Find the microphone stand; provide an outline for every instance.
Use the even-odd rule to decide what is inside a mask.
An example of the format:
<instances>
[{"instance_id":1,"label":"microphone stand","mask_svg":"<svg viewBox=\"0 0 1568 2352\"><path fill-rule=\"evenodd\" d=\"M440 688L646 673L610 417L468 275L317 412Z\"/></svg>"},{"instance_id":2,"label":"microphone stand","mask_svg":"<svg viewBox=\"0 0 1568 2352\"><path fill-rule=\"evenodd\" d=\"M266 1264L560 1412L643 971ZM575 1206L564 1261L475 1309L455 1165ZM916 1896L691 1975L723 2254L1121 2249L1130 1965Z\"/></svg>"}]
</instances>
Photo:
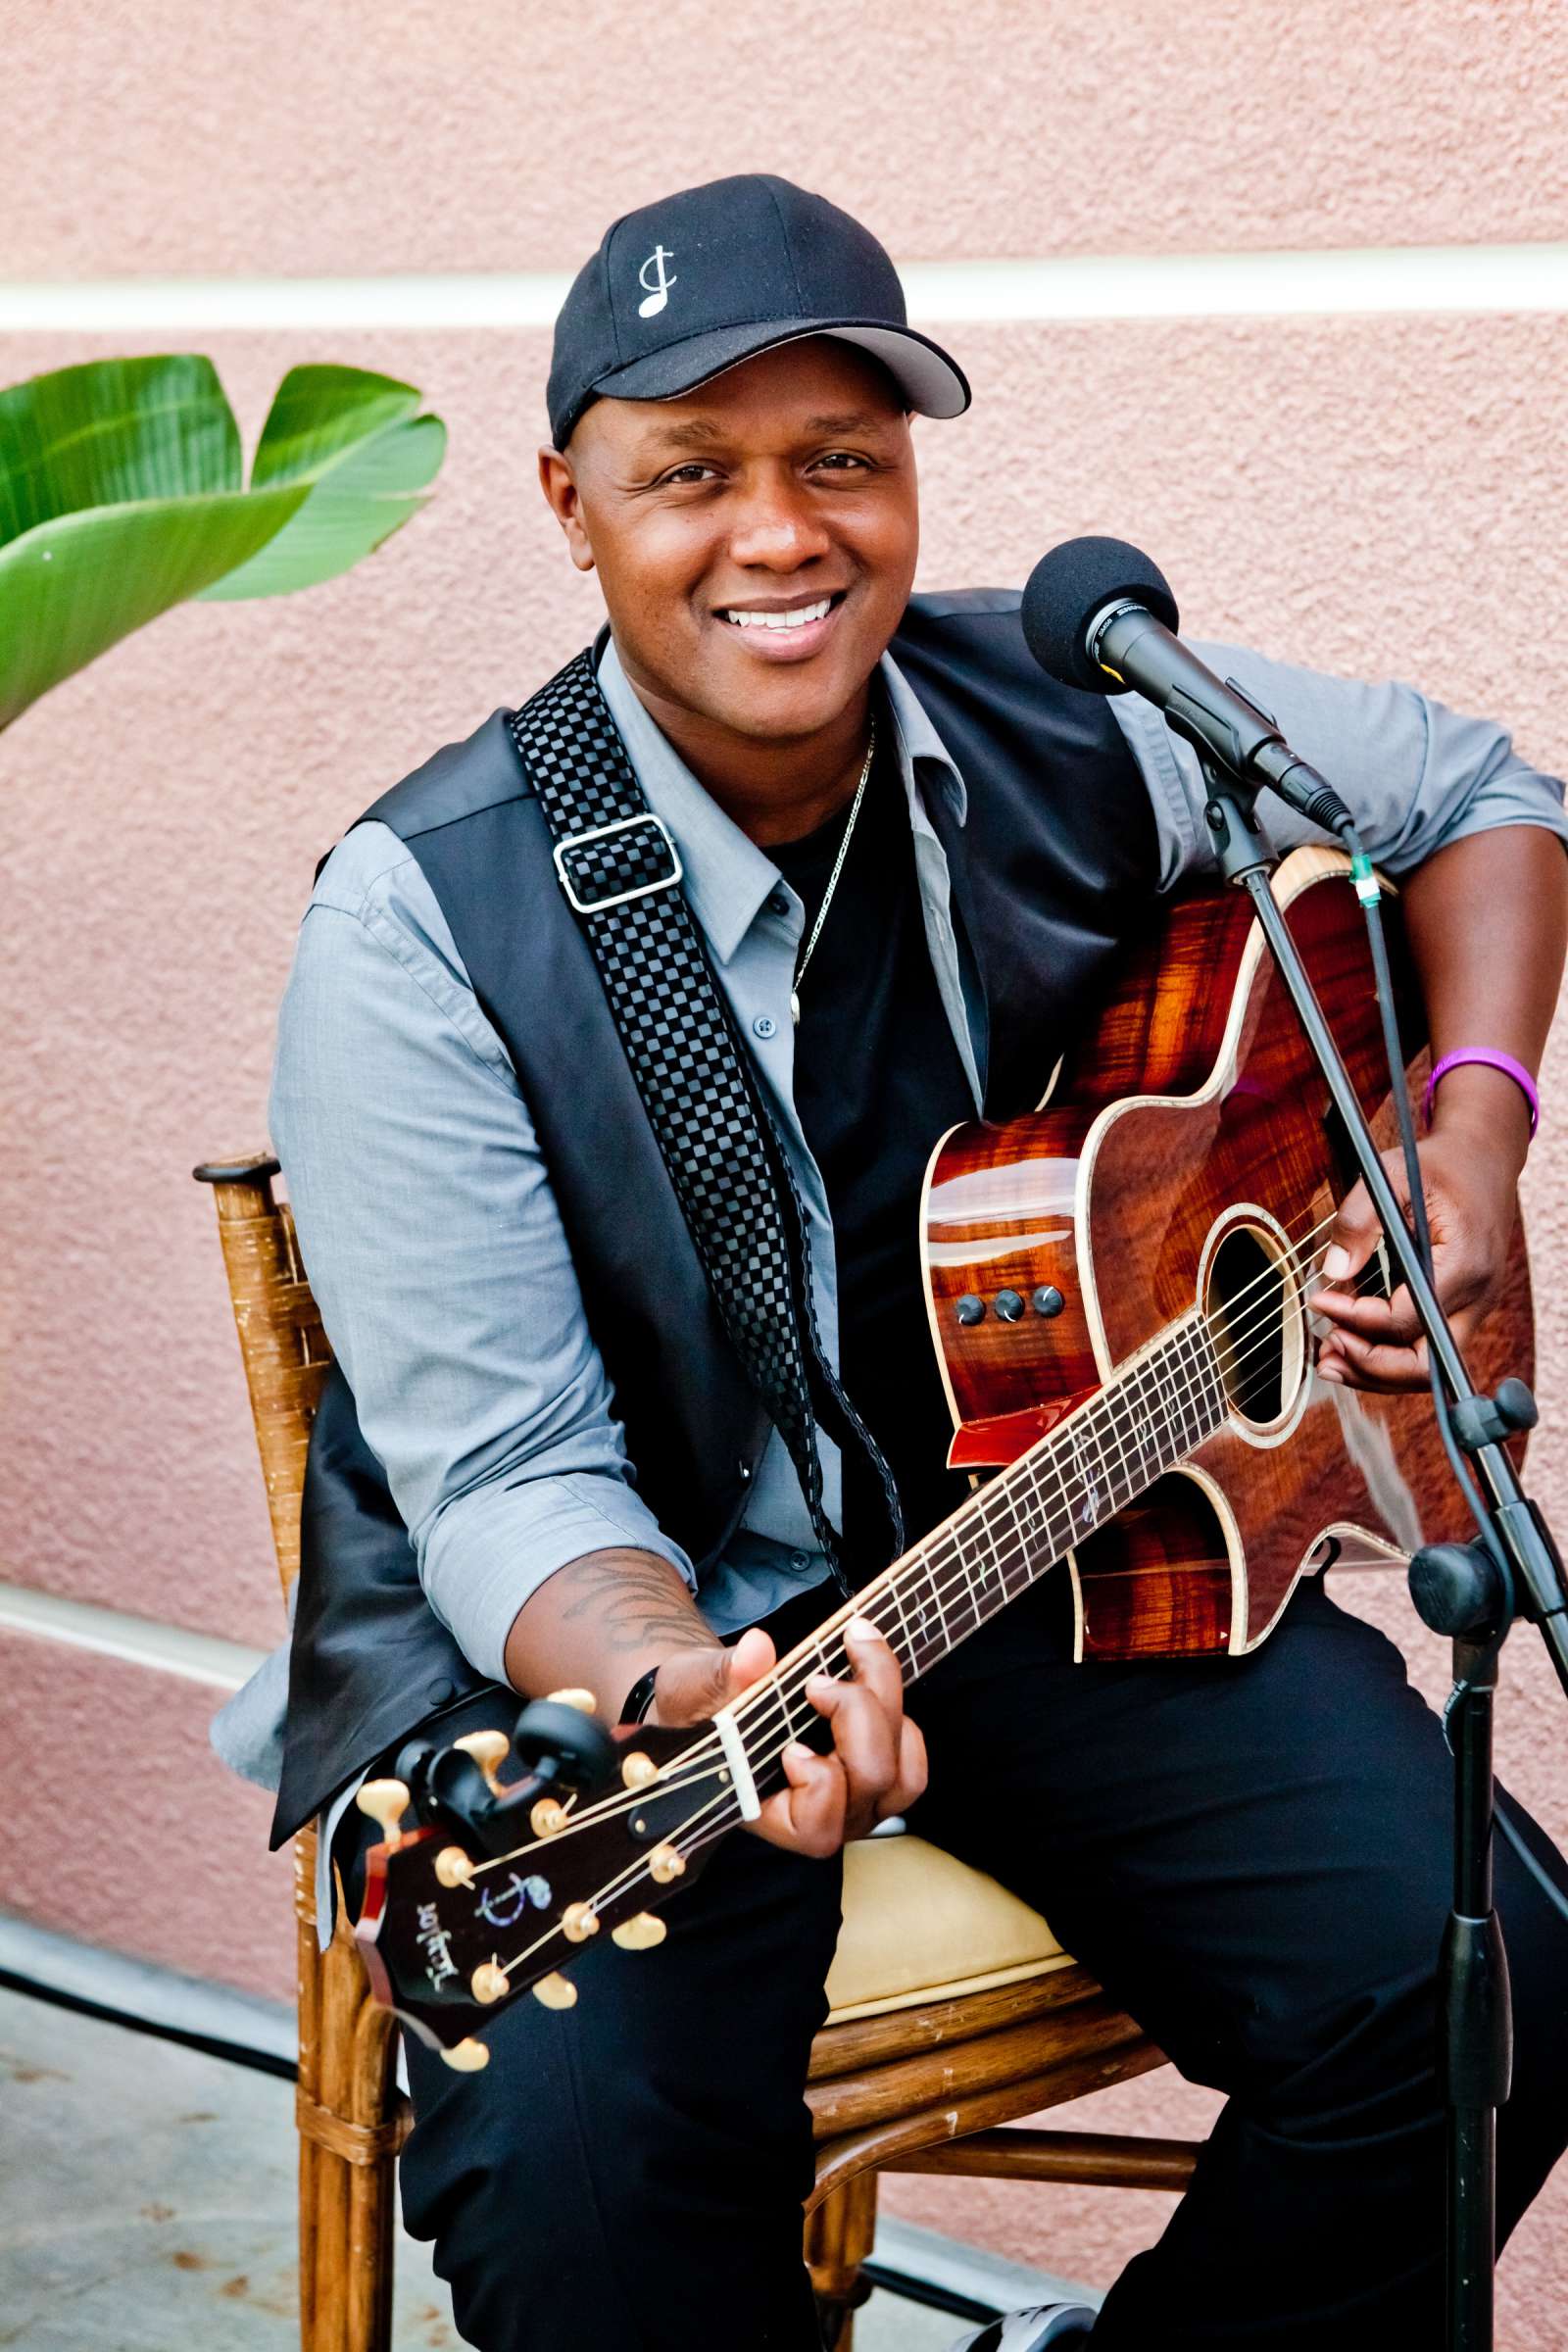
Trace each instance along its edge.
<instances>
[{"instance_id":1,"label":"microphone stand","mask_svg":"<svg viewBox=\"0 0 1568 2352\"><path fill-rule=\"evenodd\" d=\"M1493 1901L1493 1707L1498 1652L1516 1614L1538 1625L1562 1687L1568 1694L1568 1603L1560 1556L1538 1507L1526 1497L1502 1440L1536 1419L1535 1403L1523 1382L1506 1379L1492 1397L1476 1394L1411 1228L1405 1220L1291 931L1270 889L1275 860L1262 841L1253 811L1259 783L1220 763L1207 742L1197 742L1210 794L1206 814L1222 873L1248 896L1329 1091L1448 1399L1451 1435L1475 1468L1480 1494L1451 1454L1481 1531L1475 1544L1429 1546L1412 1557L1409 1582L1417 1610L1434 1630L1453 1636L1454 1688L1446 1721L1454 1766L1453 1893L1440 1959L1440 2034L1447 2137L1446 2338L1447 2352L1493 2352L1495 2244L1495 2113L1510 2088L1512 2032L1506 1956ZM1396 1057L1390 1082L1403 1085L1402 1060Z\"/></svg>"}]
</instances>

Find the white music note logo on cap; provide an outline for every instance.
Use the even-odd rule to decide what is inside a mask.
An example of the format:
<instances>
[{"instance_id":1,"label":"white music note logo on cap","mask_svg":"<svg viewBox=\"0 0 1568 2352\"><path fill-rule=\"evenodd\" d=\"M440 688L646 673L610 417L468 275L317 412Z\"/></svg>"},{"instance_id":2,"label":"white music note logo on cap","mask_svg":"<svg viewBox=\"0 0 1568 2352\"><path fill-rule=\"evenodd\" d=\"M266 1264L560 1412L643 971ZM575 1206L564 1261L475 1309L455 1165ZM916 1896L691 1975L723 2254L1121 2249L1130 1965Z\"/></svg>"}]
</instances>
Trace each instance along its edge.
<instances>
[{"instance_id":1,"label":"white music note logo on cap","mask_svg":"<svg viewBox=\"0 0 1568 2352\"><path fill-rule=\"evenodd\" d=\"M638 282L646 290L646 298L639 304L638 315L647 319L660 314L667 304L669 287L678 281L675 273L666 271L664 264L673 259L673 251L659 245L638 270Z\"/></svg>"}]
</instances>

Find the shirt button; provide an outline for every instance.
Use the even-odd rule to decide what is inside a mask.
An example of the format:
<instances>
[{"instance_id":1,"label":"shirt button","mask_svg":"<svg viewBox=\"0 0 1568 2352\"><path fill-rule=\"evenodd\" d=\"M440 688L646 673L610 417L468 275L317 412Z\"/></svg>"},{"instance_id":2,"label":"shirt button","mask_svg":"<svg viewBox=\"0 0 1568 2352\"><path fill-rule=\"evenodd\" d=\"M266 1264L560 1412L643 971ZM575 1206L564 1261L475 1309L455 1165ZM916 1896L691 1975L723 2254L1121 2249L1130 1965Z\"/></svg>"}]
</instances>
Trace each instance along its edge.
<instances>
[{"instance_id":1,"label":"shirt button","mask_svg":"<svg viewBox=\"0 0 1568 2352\"><path fill-rule=\"evenodd\" d=\"M790 902L782 891L773 891L766 900L766 910L776 917L786 916L790 911Z\"/></svg>"},{"instance_id":2,"label":"shirt button","mask_svg":"<svg viewBox=\"0 0 1568 2352\"><path fill-rule=\"evenodd\" d=\"M449 1680L439 1680L428 1687L426 1694L427 1703L433 1706L442 1706L455 1696L454 1685Z\"/></svg>"},{"instance_id":3,"label":"shirt button","mask_svg":"<svg viewBox=\"0 0 1568 2352\"><path fill-rule=\"evenodd\" d=\"M752 1025L756 1036L763 1040L771 1039L776 1034L777 1024L771 1015L762 1014L756 1017Z\"/></svg>"},{"instance_id":4,"label":"shirt button","mask_svg":"<svg viewBox=\"0 0 1568 2352\"><path fill-rule=\"evenodd\" d=\"M804 1573L811 1564L810 1554L803 1551L798 1551L791 1556L791 1566L796 1573Z\"/></svg>"}]
</instances>

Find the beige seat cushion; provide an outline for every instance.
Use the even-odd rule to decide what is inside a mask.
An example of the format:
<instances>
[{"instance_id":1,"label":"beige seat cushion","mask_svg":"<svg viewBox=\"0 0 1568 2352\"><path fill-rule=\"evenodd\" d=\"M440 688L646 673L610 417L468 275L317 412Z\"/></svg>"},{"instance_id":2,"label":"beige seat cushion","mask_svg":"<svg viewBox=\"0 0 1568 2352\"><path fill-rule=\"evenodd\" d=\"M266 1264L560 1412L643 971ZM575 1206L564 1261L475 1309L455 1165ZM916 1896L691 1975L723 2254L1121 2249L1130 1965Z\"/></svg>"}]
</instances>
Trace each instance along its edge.
<instances>
[{"instance_id":1,"label":"beige seat cushion","mask_svg":"<svg viewBox=\"0 0 1568 2352\"><path fill-rule=\"evenodd\" d=\"M1042 1917L993 1880L917 1838L902 1835L858 1840L845 1850L844 1921L826 1985L834 2024L1023 1981L1072 1964Z\"/></svg>"}]
</instances>

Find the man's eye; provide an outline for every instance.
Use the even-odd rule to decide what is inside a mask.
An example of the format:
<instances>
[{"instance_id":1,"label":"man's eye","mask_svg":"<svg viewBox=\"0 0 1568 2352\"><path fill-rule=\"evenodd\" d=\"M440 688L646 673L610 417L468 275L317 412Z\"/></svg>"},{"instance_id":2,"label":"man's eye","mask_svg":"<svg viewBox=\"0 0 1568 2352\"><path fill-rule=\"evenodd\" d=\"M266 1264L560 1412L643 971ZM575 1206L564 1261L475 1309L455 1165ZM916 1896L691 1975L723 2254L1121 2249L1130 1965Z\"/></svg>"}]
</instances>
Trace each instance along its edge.
<instances>
[{"instance_id":1,"label":"man's eye","mask_svg":"<svg viewBox=\"0 0 1568 2352\"><path fill-rule=\"evenodd\" d=\"M814 462L817 466L826 466L836 470L864 469L868 462L858 454L845 451L830 451Z\"/></svg>"},{"instance_id":2,"label":"man's eye","mask_svg":"<svg viewBox=\"0 0 1568 2352\"><path fill-rule=\"evenodd\" d=\"M712 476L712 468L699 462L691 462L671 469L660 477L662 486L665 485L697 481Z\"/></svg>"}]
</instances>

